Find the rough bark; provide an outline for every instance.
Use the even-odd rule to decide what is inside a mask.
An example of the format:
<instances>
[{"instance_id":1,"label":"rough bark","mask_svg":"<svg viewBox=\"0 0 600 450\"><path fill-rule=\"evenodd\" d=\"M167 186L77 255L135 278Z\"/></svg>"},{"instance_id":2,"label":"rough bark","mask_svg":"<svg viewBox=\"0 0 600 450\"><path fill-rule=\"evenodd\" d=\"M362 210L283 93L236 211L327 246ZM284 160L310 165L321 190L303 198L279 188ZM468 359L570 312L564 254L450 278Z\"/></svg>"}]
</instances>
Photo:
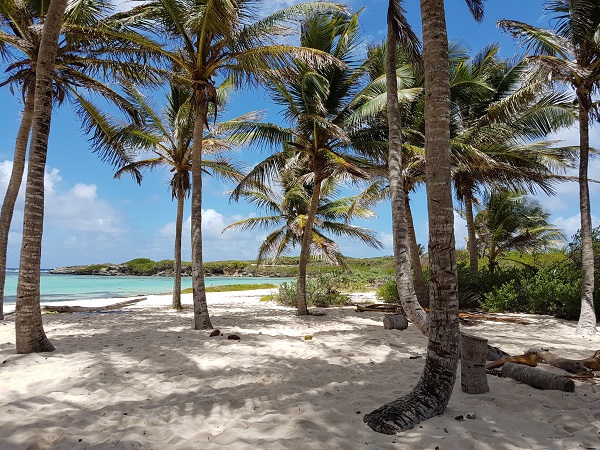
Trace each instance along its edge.
<instances>
[{"instance_id":1,"label":"rough bark","mask_svg":"<svg viewBox=\"0 0 600 450\"><path fill-rule=\"evenodd\" d=\"M408 322L405 316L398 314L388 315L384 316L383 321L384 329L388 330L393 329L405 330L408 326Z\"/></svg>"},{"instance_id":2,"label":"rough bark","mask_svg":"<svg viewBox=\"0 0 600 450\"><path fill-rule=\"evenodd\" d=\"M25 96L24 109L16 139L12 170L9 182L0 213L0 320L4 319L3 307L4 301L4 291L6 275L6 264L9 233L14 211L14 206L17 199L23 177L27 150L27 146L33 120L35 92L35 81L31 80L25 90Z\"/></svg>"},{"instance_id":3,"label":"rough bark","mask_svg":"<svg viewBox=\"0 0 600 450\"><path fill-rule=\"evenodd\" d=\"M202 240L202 142L204 129L208 108L207 102L202 98L203 92L196 92L195 96L197 103L196 117L193 138L192 161L192 186L191 209L191 229L193 306L194 313L193 330L213 329L207 305L203 263Z\"/></svg>"},{"instance_id":4,"label":"rough bark","mask_svg":"<svg viewBox=\"0 0 600 450\"><path fill-rule=\"evenodd\" d=\"M472 336L461 333L461 388L463 392L471 394L480 394L490 391L487 381L487 376L485 367L486 363L486 357L488 348L487 339Z\"/></svg>"},{"instance_id":5,"label":"rough bark","mask_svg":"<svg viewBox=\"0 0 600 450\"><path fill-rule=\"evenodd\" d=\"M476 278L478 275L478 254L476 234L473 210L473 194L472 187L469 185L464 188L465 218L467 226L468 240L469 262L470 260L469 270L471 277Z\"/></svg>"},{"instance_id":6,"label":"rough bark","mask_svg":"<svg viewBox=\"0 0 600 450\"><path fill-rule=\"evenodd\" d=\"M181 248L182 244L182 232L184 209L185 193L180 188L177 193L177 206L176 231L174 249L174 282L172 304L173 309L182 309L181 300L181 278L182 256Z\"/></svg>"},{"instance_id":7,"label":"rough bark","mask_svg":"<svg viewBox=\"0 0 600 450\"><path fill-rule=\"evenodd\" d=\"M68 0L52 0L45 18L36 68L34 115L28 164L28 169L24 213L23 231L15 313L16 345L16 353L25 353L53 351L54 347L44 332L40 307L40 272L44 209L44 177L52 110L52 95L54 67L60 33Z\"/></svg>"},{"instance_id":8,"label":"rough bark","mask_svg":"<svg viewBox=\"0 0 600 450\"><path fill-rule=\"evenodd\" d=\"M593 251L592 228L589 193L588 178L589 134L589 113L580 99L579 112L580 153L579 168L579 182L581 226L582 270L581 301L581 309L576 334L581 334L593 336L596 332L596 315L594 309L593 297L594 285L594 256Z\"/></svg>"},{"instance_id":9,"label":"rough bark","mask_svg":"<svg viewBox=\"0 0 600 450\"><path fill-rule=\"evenodd\" d=\"M512 363L506 363L502 368L502 377L509 377L526 384L539 389L552 390L558 390L568 392L574 392L575 385L573 380L563 377L555 375L545 371L524 365Z\"/></svg>"},{"instance_id":10,"label":"rough bark","mask_svg":"<svg viewBox=\"0 0 600 450\"><path fill-rule=\"evenodd\" d=\"M303 229L299 261L297 287L297 314L301 316L308 314L306 295L306 287L307 267L310 255L310 246L312 238L312 231L317 211L321 193L321 180L315 173L315 180L308 213Z\"/></svg>"},{"instance_id":11,"label":"rough bark","mask_svg":"<svg viewBox=\"0 0 600 450\"><path fill-rule=\"evenodd\" d=\"M419 249L414 228L414 223L408 193L405 192L405 203L407 226L407 230L410 247L410 257L414 280L415 293L419 302L422 307L429 307L429 294L426 283L419 253Z\"/></svg>"},{"instance_id":12,"label":"rough bark","mask_svg":"<svg viewBox=\"0 0 600 450\"><path fill-rule=\"evenodd\" d=\"M430 311L428 351L422 376L414 390L409 394L383 406L364 417L364 421L374 430L388 434L394 434L411 428L424 420L443 413L449 401L456 378L458 359L459 330L456 267L452 196L450 181L450 97L448 55L448 44L443 0L420 0L423 31L425 74L425 117L426 179L428 202L429 226Z\"/></svg>"},{"instance_id":13,"label":"rough bark","mask_svg":"<svg viewBox=\"0 0 600 450\"><path fill-rule=\"evenodd\" d=\"M395 273L397 287L400 301L410 321L425 335L428 331L428 319L427 315L420 305L415 293L410 256L407 228L407 217L405 207L405 196L402 177L402 132L401 113L397 95L396 60L397 39L389 23L386 58L387 117L389 131L388 146L388 174L390 186Z\"/></svg>"}]
</instances>

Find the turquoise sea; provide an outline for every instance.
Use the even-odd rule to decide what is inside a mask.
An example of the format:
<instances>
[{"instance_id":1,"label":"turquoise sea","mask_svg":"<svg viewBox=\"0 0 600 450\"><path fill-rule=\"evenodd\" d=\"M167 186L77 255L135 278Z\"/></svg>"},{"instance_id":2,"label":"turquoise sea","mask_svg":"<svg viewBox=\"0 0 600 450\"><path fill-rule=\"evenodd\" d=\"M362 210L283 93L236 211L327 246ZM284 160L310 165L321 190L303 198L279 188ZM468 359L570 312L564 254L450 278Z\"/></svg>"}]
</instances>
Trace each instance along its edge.
<instances>
[{"instance_id":1,"label":"turquoise sea","mask_svg":"<svg viewBox=\"0 0 600 450\"><path fill-rule=\"evenodd\" d=\"M143 295L172 293L173 289L173 277L132 276L99 276L50 274L48 270L42 270L40 279L41 301L48 302L57 302L71 300L79 300L105 298L127 297ZM222 277L221 277L205 277L206 286L212 286L230 284L255 284L266 283L279 284L293 280L289 278ZM5 287L5 304L15 303L18 274L17 269L7 269ZM191 288L191 277L182 277L182 289Z\"/></svg>"}]
</instances>

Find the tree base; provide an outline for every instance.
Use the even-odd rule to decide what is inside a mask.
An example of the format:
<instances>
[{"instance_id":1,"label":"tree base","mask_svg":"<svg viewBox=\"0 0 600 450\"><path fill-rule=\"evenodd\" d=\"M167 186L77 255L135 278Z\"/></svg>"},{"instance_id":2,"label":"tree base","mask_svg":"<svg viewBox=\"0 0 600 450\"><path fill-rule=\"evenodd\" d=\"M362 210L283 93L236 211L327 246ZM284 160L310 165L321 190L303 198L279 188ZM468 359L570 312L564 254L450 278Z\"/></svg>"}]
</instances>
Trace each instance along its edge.
<instances>
[{"instance_id":1,"label":"tree base","mask_svg":"<svg viewBox=\"0 0 600 450\"><path fill-rule=\"evenodd\" d=\"M423 421L443 413L447 402L443 402L432 396L419 384L414 391L407 395L387 404L364 416L363 421L372 429L377 432L390 435L396 434L411 429Z\"/></svg>"}]
</instances>

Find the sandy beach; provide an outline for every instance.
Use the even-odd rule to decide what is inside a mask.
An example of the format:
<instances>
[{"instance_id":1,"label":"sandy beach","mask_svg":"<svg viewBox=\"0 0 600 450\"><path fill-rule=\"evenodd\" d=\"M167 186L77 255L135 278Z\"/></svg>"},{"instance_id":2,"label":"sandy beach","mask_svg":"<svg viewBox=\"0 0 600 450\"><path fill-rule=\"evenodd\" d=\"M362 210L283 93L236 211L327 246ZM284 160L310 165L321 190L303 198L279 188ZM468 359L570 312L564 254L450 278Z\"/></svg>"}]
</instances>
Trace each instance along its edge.
<instances>
[{"instance_id":1,"label":"sandy beach","mask_svg":"<svg viewBox=\"0 0 600 450\"><path fill-rule=\"evenodd\" d=\"M576 381L575 393L536 389L511 379L488 376L491 392L479 395L461 393L459 376L447 412L397 436L376 434L363 423L363 415L411 390L422 372L427 341L412 324L405 331L383 329L381 312L356 312L355 307L329 308L324 316L297 317L293 309L258 301L266 290L207 294L213 325L223 335L209 338L210 332L191 330L191 311L177 312L167 309L171 296L150 296L144 301L124 309L99 313L44 314L44 328L57 351L47 354L15 355L14 315L0 324L0 450L24 449L358 449L600 449L600 382ZM574 337L575 323L547 317L519 315L519 323L482 320L462 329L514 355L534 346L548 347L563 357L586 358L600 348L600 337L588 338ZM458 421L454 417L475 412L475 418ZM124 299L98 300L97 304L111 304ZM185 295L184 304L191 304L191 295ZM230 334L239 335L240 340L227 339Z\"/></svg>"}]
</instances>

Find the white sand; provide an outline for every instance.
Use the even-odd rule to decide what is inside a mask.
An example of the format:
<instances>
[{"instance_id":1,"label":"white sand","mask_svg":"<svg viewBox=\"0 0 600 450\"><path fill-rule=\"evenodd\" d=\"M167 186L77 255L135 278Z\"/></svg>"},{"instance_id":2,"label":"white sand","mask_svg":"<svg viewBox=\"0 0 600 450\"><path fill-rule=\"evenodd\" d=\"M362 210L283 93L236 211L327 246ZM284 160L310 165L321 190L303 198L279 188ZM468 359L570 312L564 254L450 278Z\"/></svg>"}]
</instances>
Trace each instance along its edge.
<instances>
[{"instance_id":1,"label":"white sand","mask_svg":"<svg viewBox=\"0 0 600 450\"><path fill-rule=\"evenodd\" d=\"M238 449L457 449L567 449L600 448L600 383L576 381L575 393L539 390L513 380L489 376L490 393L479 395L462 394L459 375L447 412L395 437L375 433L362 422L363 415L411 390L421 373L425 356L427 340L411 325L405 331L384 331L379 312L358 313L352 307L327 309L325 317L296 317L294 310L257 301L264 291L210 294L208 299L213 325L225 335L211 338L208 331L192 331L190 311L179 313L166 309L170 296L150 296L148 300L118 312L44 315L45 331L58 350L51 353L23 355L14 354L14 317L0 323L0 449ZM486 321L463 329L467 333L487 337L491 343L515 355L534 345L549 347L565 357L584 358L600 348L600 338L573 338L575 323L544 317L522 316L528 325ZM475 412L474 420L455 421L454 416ZM240 341L226 339L232 332L242 337ZM192 303L189 294L183 303Z\"/></svg>"}]
</instances>

